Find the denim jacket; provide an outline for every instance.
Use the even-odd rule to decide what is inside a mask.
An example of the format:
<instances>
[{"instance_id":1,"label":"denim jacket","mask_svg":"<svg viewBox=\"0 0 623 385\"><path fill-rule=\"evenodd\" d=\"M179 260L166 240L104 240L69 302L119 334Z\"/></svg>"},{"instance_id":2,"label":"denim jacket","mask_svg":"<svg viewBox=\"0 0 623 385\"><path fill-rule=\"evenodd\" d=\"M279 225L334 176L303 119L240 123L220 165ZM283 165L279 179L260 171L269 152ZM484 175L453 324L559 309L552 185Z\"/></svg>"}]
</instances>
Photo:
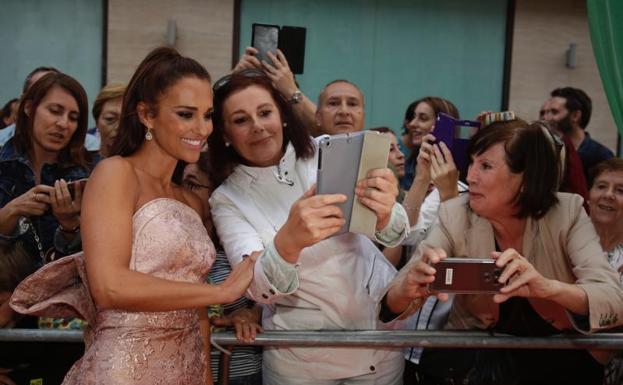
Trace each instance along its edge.
<instances>
[{"instance_id":1,"label":"denim jacket","mask_svg":"<svg viewBox=\"0 0 623 385\"><path fill-rule=\"evenodd\" d=\"M35 175L30 162L24 154L17 152L12 139L0 148L0 207L4 207L7 203L26 192L35 186ZM36 250L38 241L44 253L55 245L55 234L59 225L58 221L50 209L40 217L31 217L27 220L20 220L13 233L9 235L0 234L0 238L7 239L13 239L24 235L30 224L35 234L31 234L28 240ZM40 184L53 186L55 181L62 178L69 182L88 177L91 171L90 169L75 165L62 165L56 163L42 165Z\"/></svg>"}]
</instances>

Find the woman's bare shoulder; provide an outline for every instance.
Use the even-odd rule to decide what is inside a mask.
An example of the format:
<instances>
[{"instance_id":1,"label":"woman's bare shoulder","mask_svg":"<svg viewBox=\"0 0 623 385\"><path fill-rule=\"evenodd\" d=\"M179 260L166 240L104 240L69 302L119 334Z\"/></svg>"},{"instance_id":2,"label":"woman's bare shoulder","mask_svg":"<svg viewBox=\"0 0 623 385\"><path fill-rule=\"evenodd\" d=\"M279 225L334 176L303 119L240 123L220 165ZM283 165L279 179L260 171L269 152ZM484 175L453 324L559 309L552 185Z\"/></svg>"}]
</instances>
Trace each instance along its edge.
<instances>
[{"instance_id":1,"label":"woman's bare shoulder","mask_svg":"<svg viewBox=\"0 0 623 385\"><path fill-rule=\"evenodd\" d=\"M87 186L88 189L97 191L97 195L104 194L111 196L117 196L122 195L127 197L130 196L136 197L138 193L139 187L138 178L134 167L128 159L120 156L113 156L100 161L90 176Z\"/></svg>"}]
</instances>

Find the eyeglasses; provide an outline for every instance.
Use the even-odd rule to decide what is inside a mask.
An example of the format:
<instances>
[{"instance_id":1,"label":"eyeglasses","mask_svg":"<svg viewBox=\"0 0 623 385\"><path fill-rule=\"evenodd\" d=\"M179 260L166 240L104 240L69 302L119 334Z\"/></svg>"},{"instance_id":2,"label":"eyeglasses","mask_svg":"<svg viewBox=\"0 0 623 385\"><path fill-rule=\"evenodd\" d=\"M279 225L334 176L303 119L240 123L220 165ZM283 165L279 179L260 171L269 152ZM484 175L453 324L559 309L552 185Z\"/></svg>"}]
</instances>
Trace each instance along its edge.
<instances>
[{"instance_id":1,"label":"eyeglasses","mask_svg":"<svg viewBox=\"0 0 623 385\"><path fill-rule=\"evenodd\" d=\"M224 76L215 82L213 86L213 92L216 93L220 89L230 82L232 76L235 75L251 78L256 77L263 77L267 78L267 75L261 70L253 68L249 68L251 69L246 69Z\"/></svg>"}]
</instances>

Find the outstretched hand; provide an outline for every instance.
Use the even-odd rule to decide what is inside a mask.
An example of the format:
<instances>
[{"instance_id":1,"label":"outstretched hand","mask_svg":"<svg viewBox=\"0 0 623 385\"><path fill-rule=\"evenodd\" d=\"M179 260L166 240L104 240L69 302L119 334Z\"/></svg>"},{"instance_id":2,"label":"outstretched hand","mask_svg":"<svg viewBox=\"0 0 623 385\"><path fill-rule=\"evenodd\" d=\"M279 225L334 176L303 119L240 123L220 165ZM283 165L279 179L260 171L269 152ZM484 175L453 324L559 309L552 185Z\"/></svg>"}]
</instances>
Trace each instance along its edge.
<instances>
[{"instance_id":1,"label":"outstretched hand","mask_svg":"<svg viewBox=\"0 0 623 385\"><path fill-rule=\"evenodd\" d=\"M287 99L291 98L292 94L298 90L298 88L295 82L294 75L290 68L285 56L278 48L275 55L271 51L266 53L272 64L267 61L262 61L262 67L270 79L277 90Z\"/></svg>"},{"instance_id":2,"label":"outstretched hand","mask_svg":"<svg viewBox=\"0 0 623 385\"><path fill-rule=\"evenodd\" d=\"M436 270L433 265L446 258L446 253L443 249L437 248L425 248L419 258L405 267L406 271L400 271L387 294L387 304L392 312L397 313L402 313L414 299L425 299L432 294L428 287L435 279L435 274ZM445 302L449 296L445 293L438 293L436 297Z\"/></svg>"},{"instance_id":3,"label":"outstretched hand","mask_svg":"<svg viewBox=\"0 0 623 385\"><path fill-rule=\"evenodd\" d=\"M57 219L62 228L69 229L76 228L80 223L81 202L83 193L83 184L78 182L73 184L74 188L74 198L70 193L68 183L63 179L55 181L54 187L50 194L50 204L54 215Z\"/></svg>"},{"instance_id":4,"label":"outstretched hand","mask_svg":"<svg viewBox=\"0 0 623 385\"><path fill-rule=\"evenodd\" d=\"M458 196L458 189L457 185L459 177L459 172L454 162L451 152L443 142L439 142L439 144L432 145L432 150L430 174L433 182L439 191L440 195L442 201Z\"/></svg>"},{"instance_id":5,"label":"outstretched hand","mask_svg":"<svg viewBox=\"0 0 623 385\"><path fill-rule=\"evenodd\" d=\"M35 216L40 216L44 214L50 206L51 201L50 196L54 190L53 187L45 185L37 185L26 192L10 201L7 205L11 207L19 216L24 216L28 217Z\"/></svg>"},{"instance_id":6,"label":"outstretched hand","mask_svg":"<svg viewBox=\"0 0 623 385\"><path fill-rule=\"evenodd\" d=\"M426 134L422 139L422 140L416 161L416 166L414 183L421 183L430 184L432 180L431 177L431 165L433 153L432 144L435 140L434 135L430 134Z\"/></svg>"},{"instance_id":7,"label":"outstretched hand","mask_svg":"<svg viewBox=\"0 0 623 385\"><path fill-rule=\"evenodd\" d=\"M314 195L316 187L314 184L310 189L303 194L291 207L287 221L277 233L274 240L277 251L282 258L291 263L296 263L300 252L303 248L308 247L336 233L345 223L344 216L341 209L336 205L346 201L347 197L342 194L328 194Z\"/></svg>"},{"instance_id":8,"label":"outstretched hand","mask_svg":"<svg viewBox=\"0 0 623 385\"><path fill-rule=\"evenodd\" d=\"M223 298L222 303L230 303L235 301L239 298L243 296L246 290L253 280L254 273L254 269L257 258L261 255L261 251L256 251L234 266L228 278L219 285L223 292Z\"/></svg>"},{"instance_id":9,"label":"outstretched hand","mask_svg":"<svg viewBox=\"0 0 623 385\"><path fill-rule=\"evenodd\" d=\"M271 80L275 88L288 100L298 89L294 77L294 75L289 66L287 59L281 50L277 49L276 53L267 52L267 56L271 61L260 61L257 56L259 52L255 47L247 47L244 54L234 68L232 72L238 72L247 69L259 69L264 71Z\"/></svg>"},{"instance_id":10,"label":"outstretched hand","mask_svg":"<svg viewBox=\"0 0 623 385\"><path fill-rule=\"evenodd\" d=\"M239 72L246 69L262 69L262 66L258 58L256 57L259 52L256 48L252 47L247 47L244 54L231 72Z\"/></svg>"},{"instance_id":11,"label":"outstretched hand","mask_svg":"<svg viewBox=\"0 0 623 385\"><path fill-rule=\"evenodd\" d=\"M210 322L215 326L226 327L233 327L235 330L236 336L239 341L249 343L254 341L258 332L264 332L264 330L259 323L259 318L256 313L258 313L253 309L241 308L234 311L230 314L226 316L211 318Z\"/></svg>"},{"instance_id":12,"label":"outstretched hand","mask_svg":"<svg viewBox=\"0 0 623 385\"><path fill-rule=\"evenodd\" d=\"M494 295L493 301L500 304L512 297L539 298L546 298L553 292L553 281L548 279L541 275L529 261L515 250L511 248L501 252L492 252L492 258L496 259L496 265L503 269L498 281L505 285L500 289L500 293Z\"/></svg>"}]
</instances>

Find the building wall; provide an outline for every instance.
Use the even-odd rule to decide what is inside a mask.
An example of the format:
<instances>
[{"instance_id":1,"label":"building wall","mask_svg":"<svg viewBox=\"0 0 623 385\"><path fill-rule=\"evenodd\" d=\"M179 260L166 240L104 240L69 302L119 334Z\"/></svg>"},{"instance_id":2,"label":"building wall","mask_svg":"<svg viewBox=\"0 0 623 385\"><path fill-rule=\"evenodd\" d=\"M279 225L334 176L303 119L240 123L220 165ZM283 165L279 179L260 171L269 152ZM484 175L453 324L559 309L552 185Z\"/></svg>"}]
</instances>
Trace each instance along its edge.
<instances>
[{"instance_id":1,"label":"building wall","mask_svg":"<svg viewBox=\"0 0 623 385\"><path fill-rule=\"evenodd\" d=\"M0 45L2 49L2 64L0 68L0 108L9 100L20 96L26 75L38 66L52 66L78 80L85 89L91 102L99 91L101 84L102 43L103 39L103 7L101 1L84 0L31 1L15 0L2 0L2 11L0 11Z\"/></svg>"},{"instance_id":2,"label":"building wall","mask_svg":"<svg viewBox=\"0 0 623 385\"><path fill-rule=\"evenodd\" d=\"M511 75L509 107L527 120L537 118L540 106L554 88L565 86L571 86L583 89L593 100L593 114L587 130L594 138L615 151L617 138L616 127L601 82L591 43L585 0L516 0L516 6ZM565 52L571 43L577 43L577 66L574 70L565 67Z\"/></svg>"},{"instance_id":3,"label":"building wall","mask_svg":"<svg viewBox=\"0 0 623 385\"><path fill-rule=\"evenodd\" d=\"M303 27L307 28L304 73L296 77L304 94L315 100L325 84L335 79L345 78L357 84L365 95L365 113L366 127L389 126L399 133L402 128L405 109L411 102L427 95L439 96L454 102L463 117L473 117L484 109L500 110L502 103L507 5L505 0L480 0L472 2L461 0L416 1L412 0L261 0L241 0L240 49L250 44L252 22ZM473 54L487 51L487 55Z\"/></svg>"},{"instance_id":4,"label":"building wall","mask_svg":"<svg viewBox=\"0 0 623 385\"><path fill-rule=\"evenodd\" d=\"M617 132L600 79L591 44L584 0L516 0L516 4L510 84L509 107L526 119L536 118L539 108L552 89L568 85L584 89L593 100L593 115L588 130L592 136L612 149L616 149ZM184 54L195 58L205 65L215 80L227 72L231 66L234 14L234 0L180 0L173 2L162 0L108 0L107 82L127 82L140 61L150 49L166 43L167 21L174 18L177 24L177 38L175 46ZM565 52L571 43L577 43L577 67L573 69L565 68Z\"/></svg>"},{"instance_id":5,"label":"building wall","mask_svg":"<svg viewBox=\"0 0 623 385\"><path fill-rule=\"evenodd\" d=\"M108 0L107 67L107 82L128 82L139 63L151 49L166 44L167 26L169 19L176 20L177 37L174 47L183 54L194 58L207 68L214 80L230 71L231 66L234 16L234 0L178 0L174 2L166 0Z\"/></svg>"}]
</instances>

